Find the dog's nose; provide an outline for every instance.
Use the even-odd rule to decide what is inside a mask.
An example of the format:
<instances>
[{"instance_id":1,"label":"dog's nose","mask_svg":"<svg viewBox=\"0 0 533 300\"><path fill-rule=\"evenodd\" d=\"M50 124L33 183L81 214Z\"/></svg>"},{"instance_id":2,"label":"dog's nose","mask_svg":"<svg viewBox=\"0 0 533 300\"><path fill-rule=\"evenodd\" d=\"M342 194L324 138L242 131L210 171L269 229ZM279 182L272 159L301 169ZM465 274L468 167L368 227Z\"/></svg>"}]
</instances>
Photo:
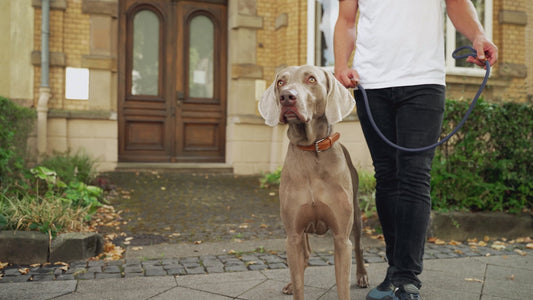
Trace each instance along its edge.
<instances>
[{"instance_id":1,"label":"dog's nose","mask_svg":"<svg viewBox=\"0 0 533 300\"><path fill-rule=\"evenodd\" d=\"M287 89L280 92L280 102L282 106L293 106L295 105L298 98L296 90L291 89Z\"/></svg>"}]
</instances>

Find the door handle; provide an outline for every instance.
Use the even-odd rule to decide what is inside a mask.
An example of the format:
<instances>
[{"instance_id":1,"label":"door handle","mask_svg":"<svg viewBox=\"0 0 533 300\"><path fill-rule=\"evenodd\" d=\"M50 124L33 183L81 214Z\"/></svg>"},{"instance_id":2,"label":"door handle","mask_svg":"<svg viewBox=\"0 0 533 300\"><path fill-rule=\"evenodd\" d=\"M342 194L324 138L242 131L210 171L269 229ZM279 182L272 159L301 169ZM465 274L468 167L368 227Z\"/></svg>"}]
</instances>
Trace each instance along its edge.
<instances>
[{"instance_id":1,"label":"door handle","mask_svg":"<svg viewBox=\"0 0 533 300\"><path fill-rule=\"evenodd\" d=\"M180 91L178 91L176 92L177 104L179 106L181 106L185 98L184 92Z\"/></svg>"}]
</instances>

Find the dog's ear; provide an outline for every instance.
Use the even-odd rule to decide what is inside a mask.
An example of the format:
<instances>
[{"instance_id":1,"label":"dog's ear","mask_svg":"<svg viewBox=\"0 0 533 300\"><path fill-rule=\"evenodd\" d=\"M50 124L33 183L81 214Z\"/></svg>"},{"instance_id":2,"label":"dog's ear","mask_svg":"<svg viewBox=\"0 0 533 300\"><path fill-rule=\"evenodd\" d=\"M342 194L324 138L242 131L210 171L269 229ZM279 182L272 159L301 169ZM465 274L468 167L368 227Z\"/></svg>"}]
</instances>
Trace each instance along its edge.
<instances>
[{"instance_id":1,"label":"dog's ear","mask_svg":"<svg viewBox=\"0 0 533 300\"><path fill-rule=\"evenodd\" d=\"M258 104L258 109L261 115L265 120L265 124L272 126L276 126L279 122L279 117L281 110L280 104L275 94L275 80L263 94Z\"/></svg>"},{"instance_id":2,"label":"dog's ear","mask_svg":"<svg viewBox=\"0 0 533 300\"><path fill-rule=\"evenodd\" d=\"M330 71L324 70L327 80L328 87L327 88L327 101L325 110L325 114L327 119L330 124L334 124L339 122L345 117L351 113L355 105L355 101L352 95L349 90L344 87L335 77Z\"/></svg>"}]
</instances>

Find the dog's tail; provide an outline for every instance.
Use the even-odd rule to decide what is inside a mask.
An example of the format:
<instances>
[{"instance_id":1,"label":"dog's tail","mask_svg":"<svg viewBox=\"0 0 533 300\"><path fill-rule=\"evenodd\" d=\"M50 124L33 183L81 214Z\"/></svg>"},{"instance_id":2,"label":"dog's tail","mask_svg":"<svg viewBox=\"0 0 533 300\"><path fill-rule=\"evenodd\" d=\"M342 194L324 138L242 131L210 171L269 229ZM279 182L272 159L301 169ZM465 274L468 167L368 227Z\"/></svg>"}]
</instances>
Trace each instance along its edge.
<instances>
[{"instance_id":1,"label":"dog's tail","mask_svg":"<svg viewBox=\"0 0 533 300\"><path fill-rule=\"evenodd\" d=\"M353 195L354 217L354 221L352 229L352 233L354 237L355 249L356 252L359 250L362 258L363 247L362 249L361 245L361 233L362 229L361 214L361 210L359 205L358 194L359 179L358 174L354 166L349 153L345 146L341 145L348 167L350 171L353 189ZM356 253L356 258L358 255Z\"/></svg>"}]
</instances>

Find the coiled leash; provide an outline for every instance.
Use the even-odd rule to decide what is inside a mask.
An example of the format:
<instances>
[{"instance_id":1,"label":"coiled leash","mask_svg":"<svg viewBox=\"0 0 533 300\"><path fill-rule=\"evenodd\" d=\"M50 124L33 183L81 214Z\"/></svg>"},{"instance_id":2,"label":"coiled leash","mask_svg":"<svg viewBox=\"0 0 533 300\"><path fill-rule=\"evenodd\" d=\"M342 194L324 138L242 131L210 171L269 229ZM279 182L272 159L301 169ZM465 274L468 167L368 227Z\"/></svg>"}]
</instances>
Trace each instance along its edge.
<instances>
[{"instance_id":1,"label":"coiled leash","mask_svg":"<svg viewBox=\"0 0 533 300\"><path fill-rule=\"evenodd\" d=\"M407 148L395 144L385 137L376 124L373 118L369 105L368 98L366 92L362 86L358 84L357 86L361 91L362 93L366 111L370 122L372 126L380 138L389 145L399 150L410 152L419 152L428 150L439 146L448 140L463 126L473 110L478 100L478 99L486 85L490 74L490 64L488 60L485 61L486 71L485 76L479 88L466 113L464 117L453 131L438 142L428 146L417 148ZM452 53L452 57L457 60L471 56L475 58L477 55L476 51L470 46L465 46L458 48ZM466 49L470 52L460 55L458 53Z\"/></svg>"}]
</instances>

